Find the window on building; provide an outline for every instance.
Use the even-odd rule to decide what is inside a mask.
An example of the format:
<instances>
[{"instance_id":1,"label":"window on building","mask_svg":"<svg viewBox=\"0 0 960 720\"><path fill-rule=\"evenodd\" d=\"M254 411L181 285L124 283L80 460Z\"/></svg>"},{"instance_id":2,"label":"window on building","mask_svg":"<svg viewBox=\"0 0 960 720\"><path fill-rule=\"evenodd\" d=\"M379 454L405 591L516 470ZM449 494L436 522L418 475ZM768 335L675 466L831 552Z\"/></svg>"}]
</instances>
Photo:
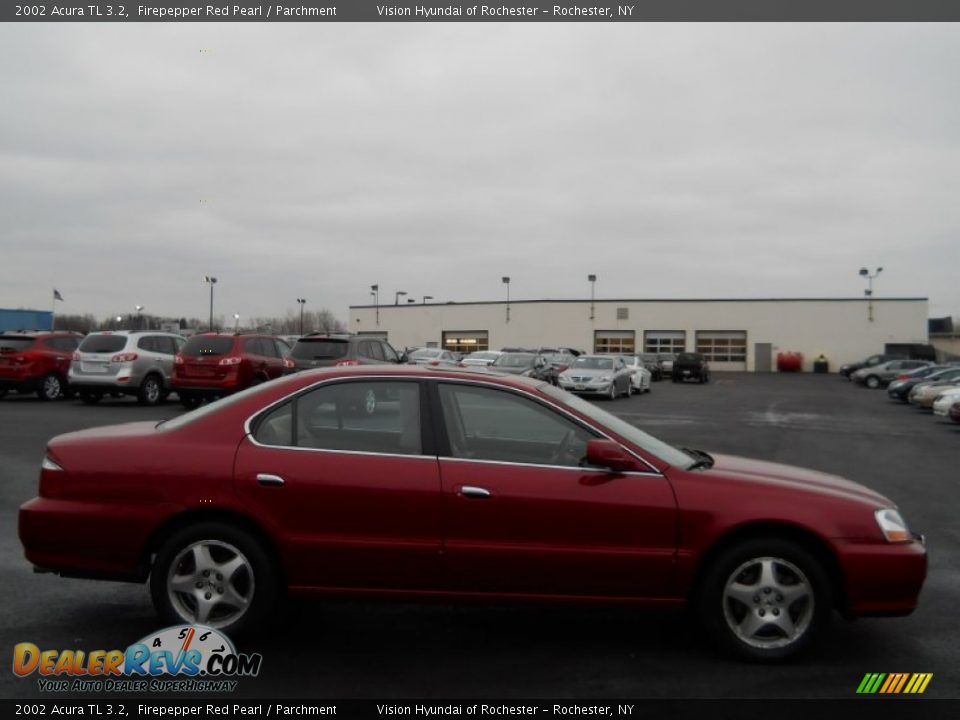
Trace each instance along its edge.
<instances>
[{"instance_id":1,"label":"window on building","mask_svg":"<svg viewBox=\"0 0 960 720\"><path fill-rule=\"evenodd\" d=\"M594 352L600 354L604 353L627 354L633 354L635 351L635 331L595 331L594 346Z\"/></svg>"},{"instance_id":2,"label":"window on building","mask_svg":"<svg viewBox=\"0 0 960 720\"><path fill-rule=\"evenodd\" d=\"M696 351L703 354L709 362L735 362L746 363L746 331L698 331L696 337Z\"/></svg>"},{"instance_id":3,"label":"window on building","mask_svg":"<svg viewBox=\"0 0 960 720\"><path fill-rule=\"evenodd\" d=\"M644 351L650 353L664 353L675 354L686 350L686 338L685 331L645 331L644 347Z\"/></svg>"},{"instance_id":4,"label":"window on building","mask_svg":"<svg viewBox=\"0 0 960 720\"><path fill-rule=\"evenodd\" d=\"M489 349L488 331L445 331L443 334L443 349L452 352L465 354L477 351L484 351ZM427 347L436 347L428 343Z\"/></svg>"}]
</instances>

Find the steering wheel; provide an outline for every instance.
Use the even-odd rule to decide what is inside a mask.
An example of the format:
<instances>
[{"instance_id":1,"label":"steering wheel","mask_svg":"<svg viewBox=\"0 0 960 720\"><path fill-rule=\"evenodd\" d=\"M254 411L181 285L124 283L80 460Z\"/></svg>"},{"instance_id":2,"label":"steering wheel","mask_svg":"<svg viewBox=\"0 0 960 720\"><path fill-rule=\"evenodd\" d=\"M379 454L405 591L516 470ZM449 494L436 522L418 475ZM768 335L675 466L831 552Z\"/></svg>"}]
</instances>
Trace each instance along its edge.
<instances>
[{"instance_id":1,"label":"steering wheel","mask_svg":"<svg viewBox=\"0 0 960 720\"><path fill-rule=\"evenodd\" d=\"M575 429L570 429L564 436L558 444L549 459L549 464L561 464L560 462L566 455L572 455L573 448L577 435Z\"/></svg>"}]
</instances>

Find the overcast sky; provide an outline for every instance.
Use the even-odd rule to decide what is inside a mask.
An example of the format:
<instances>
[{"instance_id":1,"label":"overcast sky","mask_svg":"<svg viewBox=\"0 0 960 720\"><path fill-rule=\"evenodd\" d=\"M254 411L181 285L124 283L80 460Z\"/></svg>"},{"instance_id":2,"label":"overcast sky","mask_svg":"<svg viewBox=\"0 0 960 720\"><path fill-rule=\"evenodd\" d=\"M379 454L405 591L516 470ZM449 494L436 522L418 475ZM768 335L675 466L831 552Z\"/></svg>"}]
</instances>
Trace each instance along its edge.
<instances>
[{"instance_id":1,"label":"overcast sky","mask_svg":"<svg viewBox=\"0 0 960 720\"><path fill-rule=\"evenodd\" d=\"M370 303L369 285L379 283L381 303L392 303L396 289L445 301L503 300L502 275L512 276L511 299L588 297L587 273L597 274L597 298L863 297L859 267L886 268L875 284L876 296L928 296L932 315L960 315L960 31L957 25L569 24L371 24L209 25L4 25L0 33L0 306L48 309L53 286L65 296L58 313L127 314L139 303L157 315L207 317L209 295L201 276L217 275L216 314L281 315L296 308L296 296L346 319L348 305Z\"/></svg>"}]
</instances>

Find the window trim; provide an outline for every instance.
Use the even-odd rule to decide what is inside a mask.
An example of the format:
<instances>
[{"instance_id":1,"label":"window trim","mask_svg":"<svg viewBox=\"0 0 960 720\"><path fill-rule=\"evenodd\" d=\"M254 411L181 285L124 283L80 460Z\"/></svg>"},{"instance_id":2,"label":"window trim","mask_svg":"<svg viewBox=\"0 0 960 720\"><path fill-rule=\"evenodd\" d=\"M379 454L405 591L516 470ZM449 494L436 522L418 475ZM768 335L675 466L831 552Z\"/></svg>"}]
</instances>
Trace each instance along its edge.
<instances>
[{"instance_id":1,"label":"window trim","mask_svg":"<svg viewBox=\"0 0 960 720\"><path fill-rule=\"evenodd\" d=\"M588 422L561 406L521 388L506 386L476 378L440 378L424 375L399 376L395 375L366 375L358 377L327 378L284 396L249 416L243 423L245 437L254 445L269 449L388 457L424 459L429 461L450 460L465 462L484 462L529 467L543 467L538 465L513 462L460 459L439 455L440 430L433 409L434 397L430 395L426 408L421 404L421 430L424 440L420 455L359 451L355 451L264 445L253 438L252 421L279 405L320 386L333 383L377 380L417 382L421 384L421 403L424 399L424 388L429 390L430 383L441 382L459 383L490 387L530 398L568 417L573 421L584 425L602 437L617 443L629 454L647 467L650 471L623 471L619 475L666 478L665 474L626 444L612 437L605 431ZM565 468L583 471L610 472L606 469L582 468L548 465L549 468ZM429 432L424 432L428 427L424 422L429 417ZM425 442L429 435L430 445Z\"/></svg>"}]
</instances>

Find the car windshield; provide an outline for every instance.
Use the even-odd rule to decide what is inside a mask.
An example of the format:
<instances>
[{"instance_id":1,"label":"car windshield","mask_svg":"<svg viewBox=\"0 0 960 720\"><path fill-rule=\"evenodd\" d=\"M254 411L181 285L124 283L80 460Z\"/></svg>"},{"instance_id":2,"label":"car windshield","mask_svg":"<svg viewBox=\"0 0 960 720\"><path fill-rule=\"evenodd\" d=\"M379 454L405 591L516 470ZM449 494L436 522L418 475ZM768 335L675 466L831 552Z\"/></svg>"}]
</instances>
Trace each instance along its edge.
<instances>
[{"instance_id":1,"label":"car windshield","mask_svg":"<svg viewBox=\"0 0 960 720\"><path fill-rule=\"evenodd\" d=\"M544 384L539 387L541 392L588 417L592 420L616 433L669 465L689 468L692 456L648 434L618 417L579 397L550 385Z\"/></svg>"},{"instance_id":2,"label":"car windshield","mask_svg":"<svg viewBox=\"0 0 960 720\"><path fill-rule=\"evenodd\" d=\"M25 350L35 343L35 338L31 337L22 337L0 336L0 351L12 352Z\"/></svg>"},{"instance_id":3,"label":"car windshield","mask_svg":"<svg viewBox=\"0 0 960 720\"><path fill-rule=\"evenodd\" d=\"M345 340L317 339L303 338L296 343L292 351L292 357L296 359L305 360L336 358L341 358L347 355L349 342Z\"/></svg>"},{"instance_id":4,"label":"car windshield","mask_svg":"<svg viewBox=\"0 0 960 720\"><path fill-rule=\"evenodd\" d=\"M613 368L613 361L611 358L589 357L579 357L572 363L571 368L574 369L608 370Z\"/></svg>"},{"instance_id":5,"label":"car windshield","mask_svg":"<svg viewBox=\"0 0 960 720\"><path fill-rule=\"evenodd\" d=\"M495 360L498 356L498 354L493 352L484 352L475 352L468 355L465 359L474 360Z\"/></svg>"},{"instance_id":6,"label":"car windshield","mask_svg":"<svg viewBox=\"0 0 960 720\"><path fill-rule=\"evenodd\" d=\"M123 349L126 344L128 338L124 335L89 335L83 339L78 348L78 351L84 353L105 353L116 352Z\"/></svg>"},{"instance_id":7,"label":"car windshield","mask_svg":"<svg viewBox=\"0 0 960 720\"><path fill-rule=\"evenodd\" d=\"M427 359L439 357L441 353L441 351L437 349L419 349L409 354L410 359Z\"/></svg>"},{"instance_id":8,"label":"car windshield","mask_svg":"<svg viewBox=\"0 0 960 720\"><path fill-rule=\"evenodd\" d=\"M191 357L224 355L232 351L234 341L233 337L198 336L194 336L187 341L181 352L182 355Z\"/></svg>"},{"instance_id":9,"label":"car windshield","mask_svg":"<svg viewBox=\"0 0 960 720\"><path fill-rule=\"evenodd\" d=\"M493 364L494 366L501 367L526 367L532 364L535 356L531 354L507 354L499 357Z\"/></svg>"}]
</instances>

